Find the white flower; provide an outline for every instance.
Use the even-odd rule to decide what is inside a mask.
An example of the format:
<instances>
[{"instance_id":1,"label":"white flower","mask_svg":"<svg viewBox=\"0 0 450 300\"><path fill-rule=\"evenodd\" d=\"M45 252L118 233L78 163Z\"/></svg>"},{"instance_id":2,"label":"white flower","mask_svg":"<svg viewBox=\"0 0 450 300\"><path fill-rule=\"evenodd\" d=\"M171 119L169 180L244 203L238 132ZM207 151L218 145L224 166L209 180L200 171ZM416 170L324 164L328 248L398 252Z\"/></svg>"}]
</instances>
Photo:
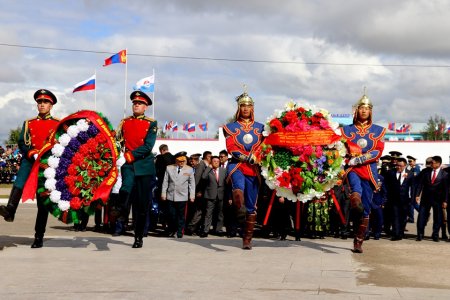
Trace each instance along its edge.
<instances>
[{"instance_id":1,"label":"white flower","mask_svg":"<svg viewBox=\"0 0 450 300\"><path fill-rule=\"evenodd\" d=\"M61 135L58 140L61 145L65 147L68 145L71 139L71 137L67 134L65 133Z\"/></svg>"},{"instance_id":2,"label":"white flower","mask_svg":"<svg viewBox=\"0 0 450 300\"><path fill-rule=\"evenodd\" d=\"M68 201L66 201L62 200L64 201L59 201L58 204L59 209L62 211L67 211L70 207L70 202Z\"/></svg>"},{"instance_id":3,"label":"white flower","mask_svg":"<svg viewBox=\"0 0 450 300\"><path fill-rule=\"evenodd\" d=\"M320 109L319 111L324 117L328 119L329 115L330 115L328 111L324 109Z\"/></svg>"},{"instance_id":4,"label":"white flower","mask_svg":"<svg viewBox=\"0 0 450 300\"><path fill-rule=\"evenodd\" d=\"M52 190L54 191L51 191L49 199L54 203L58 203L61 199L60 196L61 198L61 192L56 190Z\"/></svg>"},{"instance_id":5,"label":"white flower","mask_svg":"<svg viewBox=\"0 0 450 300\"><path fill-rule=\"evenodd\" d=\"M65 147L60 144L55 144L52 149L52 151L51 149L53 155L57 157L61 157L62 153L63 154Z\"/></svg>"},{"instance_id":6,"label":"white flower","mask_svg":"<svg viewBox=\"0 0 450 300\"><path fill-rule=\"evenodd\" d=\"M44 185L46 189L50 191L51 192L55 190L56 190L56 180L53 178L46 180Z\"/></svg>"},{"instance_id":7,"label":"white flower","mask_svg":"<svg viewBox=\"0 0 450 300\"><path fill-rule=\"evenodd\" d=\"M59 160L60 160L59 158L54 156L50 156L48 160L48 164L51 168L55 169L57 168L59 164Z\"/></svg>"},{"instance_id":8,"label":"white flower","mask_svg":"<svg viewBox=\"0 0 450 300\"><path fill-rule=\"evenodd\" d=\"M287 111L291 111L295 109L296 107L296 103L292 100L291 100L285 104L285 110Z\"/></svg>"},{"instance_id":9,"label":"white flower","mask_svg":"<svg viewBox=\"0 0 450 300\"><path fill-rule=\"evenodd\" d=\"M82 119L78 120L76 124L79 131L87 131L89 127L89 125L85 119Z\"/></svg>"},{"instance_id":10,"label":"white flower","mask_svg":"<svg viewBox=\"0 0 450 300\"><path fill-rule=\"evenodd\" d=\"M76 138L79 132L79 130L77 126L76 125L72 125L68 127L67 133L68 135L73 138Z\"/></svg>"},{"instance_id":11,"label":"white flower","mask_svg":"<svg viewBox=\"0 0 450 300\"><path fill-rule=\"evenodd\" d=\"M51 179L55 177L56 170L54 168L50 167L46 169L45 169L44 173L44 177L48 179Z\"/></svg>"}]
</instances>

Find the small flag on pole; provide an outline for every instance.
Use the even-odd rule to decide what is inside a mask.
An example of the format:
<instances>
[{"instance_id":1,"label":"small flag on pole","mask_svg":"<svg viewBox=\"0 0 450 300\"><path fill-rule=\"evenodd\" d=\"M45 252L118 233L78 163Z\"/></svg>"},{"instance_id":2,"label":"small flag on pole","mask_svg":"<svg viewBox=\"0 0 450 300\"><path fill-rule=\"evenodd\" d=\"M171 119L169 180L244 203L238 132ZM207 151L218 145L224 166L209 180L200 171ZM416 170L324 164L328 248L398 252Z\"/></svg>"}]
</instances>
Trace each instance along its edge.
<instances>
[{"instance_id":1,"label":"small flag on pole","mask_svg":"<svg viewBox=\"0 0 450 300\"><path fill-rule=\"evenodd\" d=\"M195 132L195 123L188 123L187 130L189 132Z\"/></svg>"},{"instance_id":2,"label":"small flag on pole","mask_svg":"<svg viewBox=\"0 0 450 300\"><path fill-rule=\"evenodd\" d=\"M395 129L395 123L393 122L389 123L388 124L388 129L394 131Z\"/></svg>"},{"instance_id":3,"label":"small flag on pole","mask_svg":"<svg viewBox=\"0 0 450 300\"><path fill-rule=\"evenodd\" d=\"M140 79L133 88L135 90L140 90L143 92L154 92L154 75Z\"/></svg>"},{"instance_id":4,"label":"small flag on pole","mask_svg":"<svg viewBox=\"0 0 450 300\"><path fill-rule=\"evenodd\" d=\"M105 58L105 62L103 66L106 66L117 63L121 63L126 64L127 60L127 55L126 50L121 50L121 51L117 53L106 59Z\"/></svg>"},{"instance_id":5,"label":"small flag on pole","mask_svg":"<svg viewBox=\"0 0 450 300\"><path fill-rule=\"evenodd\" d=\"M176 122L172 127L172 132L178 131L178 126Z\"/></svg>"},{"instance_id":6,"label":"small flag on pole","mask_svg":"<svg viewBox=\"0 0 450 300\"><path fill-rule=\"evenodd\" d=\"M199 129L202 131L207 131L208 129L208 124L206 121L205 123L199 124L198 125Z\"/></svg>"},{"instance_id":7,"label":"small flag on pole","mask_svg":"<svg viewBox=\"0 0 450 300\"><path fill-rule=\"evenodd\" d=\"M96 79L96 75L93 75L93 76L86 80L80 82L75 85L74 88L73 93L81 91L94 90L95 90L96 85L95 84Z\"/></svg>"}]
</instances>

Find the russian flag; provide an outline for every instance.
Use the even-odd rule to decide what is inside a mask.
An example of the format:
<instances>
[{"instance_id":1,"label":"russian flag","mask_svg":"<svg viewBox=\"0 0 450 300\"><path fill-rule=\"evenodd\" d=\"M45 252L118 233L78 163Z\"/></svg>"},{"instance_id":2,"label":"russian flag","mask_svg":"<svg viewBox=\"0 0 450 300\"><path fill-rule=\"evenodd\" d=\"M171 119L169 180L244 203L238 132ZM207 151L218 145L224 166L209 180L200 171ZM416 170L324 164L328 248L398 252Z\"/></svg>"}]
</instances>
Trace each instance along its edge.
<instances>
[{"instance_id":1,"label":"russian flag","mask_svg":"<svg viewBox=\"0 0 450 300\"><path fill-rule=\"evenodd\" d=\"M178 124L176 123L174 123L172 127L172 132L178 131Z\"/></svg>"},{"instance_id":2,"label":"russian flag","mask_svg":"<svg viewBox=\"0 0 450 300\"><path fill-rule=\"evenodd\" d=\"M126 50L121 50L121 51L117 53L106 59L105 58L105 62L103 66L106 66L117 63L121 63L125 64L127 60L127 55Z\"/></svg>"},{"instance_id":3,"label":"russian flag","mask_svg":"<svg viewBox=\"0 0 450 300\"><path fill-rule=\"evenodd\" d=\"M88 79L81 82L77 83L74 87L73 93L81 91L94 90L95 88L96 75L94 75Z\"/></svg>"},{"instance_id":4,"label":"russian flag","mask_svg":"<svg viewBox=\"0 0 450 300\"><path fill-rule=\"evenodd\" d=\"M208 123L206 122L207 123L198 124L199 129L202 131L207 131L208 129Z\"/></svg>"},{"instance_id":5,"label":"russian flag","mask_svg":"<svg viewBox=\"0 0 450 300\"><path fill-rule=\"evenodd\" d=\"M146 77L138 81L134 87L133 86L134 90L140 90L147 93L150 92L154 92L154 75L151 76L147 77Z\"/></svg>"},{"instance_id":6,"label":"russian flag","mask_svg":"<svg viewBox=\"0 0 450 300\"><path fill-rule=\"evenodd\" d=\"M388 124L388 129L394 131L395 129L395 123L393 122L389 123Z\"/></svg>"},{"instance_id":7,"label":"russian flag","mask_svg":"<svg viewBox=\"0 0 450 300\"><path fill-rule=\"evenodd\" d=\"M195 128L196 124L194 123L188 123L187 131L190 132L195 132Z\"/></svg>"}]
</instances>

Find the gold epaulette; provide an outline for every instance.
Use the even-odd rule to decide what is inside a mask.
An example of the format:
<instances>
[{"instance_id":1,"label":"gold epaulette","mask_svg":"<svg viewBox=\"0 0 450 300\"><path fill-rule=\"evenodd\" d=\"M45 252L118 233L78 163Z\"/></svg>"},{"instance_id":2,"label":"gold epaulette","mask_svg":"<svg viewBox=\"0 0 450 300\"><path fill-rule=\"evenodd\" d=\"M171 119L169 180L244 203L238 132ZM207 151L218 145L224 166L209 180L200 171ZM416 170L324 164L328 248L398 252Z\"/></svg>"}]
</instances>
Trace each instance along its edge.
<instances>
[{"instance_id":1,"label":"gold epaulette","mask_svg":"<svg viewBox=\"0 0 450 300\"><path fill-rule=\"evenodd\" d=\"M118 126L116 130L116 139L119 143L123 142L122 127L125 120L130 118L132 117L128 117L123 119L122 119Z\"/></svg>"},{"instance_id":2,"label":"gold epaulette","mask_svg":"<svg viewBox=\"0 0 450 300\"><path fill-rule=\"evenodd\" d=\"M157 121L155 119L145 116L144 119L150 122L152 122Z\"/></svg>"}]
</instances>

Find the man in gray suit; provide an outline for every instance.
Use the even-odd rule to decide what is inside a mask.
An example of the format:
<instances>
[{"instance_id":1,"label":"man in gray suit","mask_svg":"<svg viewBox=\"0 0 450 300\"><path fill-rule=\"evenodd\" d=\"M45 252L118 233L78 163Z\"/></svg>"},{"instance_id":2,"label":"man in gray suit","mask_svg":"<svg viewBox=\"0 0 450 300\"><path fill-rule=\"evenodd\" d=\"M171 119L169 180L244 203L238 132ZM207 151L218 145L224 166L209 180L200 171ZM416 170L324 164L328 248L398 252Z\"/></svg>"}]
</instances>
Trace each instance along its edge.
<instances>
[{"instance_id":1,"label":"man in gray suit","mask_svg":"<svg viewBox=\"0 0 450 300\"><path fill-rule=\"evenodd\" d=\"M193 169L185 163L187 162L186 152L180 152L175 155L176 164L167 166L163 182L161 194L161 201L168 201L169 219L168 229L167 232L168 236L173 237L176 233L178 238L182 238L184 233L186 204L188 199L193 202L195 198L195 181Z\"/></svg>"},{"instance_id":2,"label":"man in gray suit","mask_svg":"<svg viewBox=\"0 0 450 300\"><path fill-rule=\"evenodd\" d=\"M226 169L220 167L220 160L218 156L211 156L211 165L204 170L202 177L205 183L205 188L204 197L206 204L206 209L203 230L200 234L200 237L207 237L213 218L213 212L216 217L216 221L214 225L214 231L218 233L222 232L223 222L223 201L225 197L226 187Z\"/></svg>"}]
</instances>

